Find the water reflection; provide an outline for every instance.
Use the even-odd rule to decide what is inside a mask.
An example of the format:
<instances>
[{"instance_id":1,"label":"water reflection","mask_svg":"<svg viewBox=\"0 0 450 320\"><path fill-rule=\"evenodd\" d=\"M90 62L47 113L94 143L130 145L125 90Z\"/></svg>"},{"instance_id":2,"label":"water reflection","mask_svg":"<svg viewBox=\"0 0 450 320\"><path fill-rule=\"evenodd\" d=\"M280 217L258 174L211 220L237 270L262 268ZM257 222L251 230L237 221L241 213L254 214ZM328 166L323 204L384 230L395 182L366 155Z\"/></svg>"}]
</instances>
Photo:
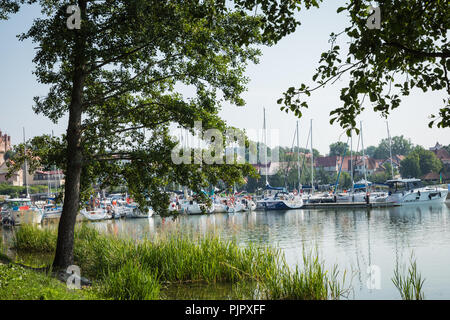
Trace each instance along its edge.
<instances>
[{"instance_id":1,"label":"water reflection","mask_svg":"<svg viewBox=\"0 0 450 320\"><path fill-rule=\"evenodd\" d=\"M282 212L259 212L189 216L181 216L176 219L156 217L145 219L125 220L96 222L88 224L101 231L121 237L132 237L136 239L162 237L175 231L186 236L196 237L214 233L224 239L235 239L242 247L250 244L274 246L282 250L289 265L302 265L302 249L317 248L321 257L329 269L336 263L340 269L346 269L349 275L353 276L354 298L361 299L400 299L399 295L391 280L396 264L402 265L408 262L411 252L415 254L419 270L425 279L424 290L426 299L450 299L450 276L447 271L450 261L450 203L435 205L408 206L383 209L363 210L294 210ZM372 265L380 266L381 273L381 289L367 289L368 276L367 268ZM225 286L216 292L217 297L228 296L231 289ZM192 292L206 292L212 291L199 285L193 285ZM174 296L184 296L176 287L171 291ZM8 233L0 232L2 237L6 237Z\"/></svg>"}]
</instances>

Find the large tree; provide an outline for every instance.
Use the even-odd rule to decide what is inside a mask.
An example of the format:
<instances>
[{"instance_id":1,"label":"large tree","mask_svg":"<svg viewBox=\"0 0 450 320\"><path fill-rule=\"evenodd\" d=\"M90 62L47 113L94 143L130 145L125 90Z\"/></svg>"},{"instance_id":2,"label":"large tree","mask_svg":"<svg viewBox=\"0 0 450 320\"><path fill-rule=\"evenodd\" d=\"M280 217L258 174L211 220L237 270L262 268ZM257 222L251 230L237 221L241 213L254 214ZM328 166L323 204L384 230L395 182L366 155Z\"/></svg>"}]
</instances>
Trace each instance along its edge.
<instances>
[{"instance_id":1,"label":"large tree","mask_svg":"<svg viewBox=\"0 0 450 320\"><path fill-rule=\"evenodd\" d=\"M405 159L401 161L400 166L400 172L403 177L415 177L417 178L428 173L432 172L439 173L442 168L442 163L436 156L432 151L426 150L420 146L416 146L413 151L409 153L409 154Z\"/></svg>"},{"instance_id":2,"label":"large tree","mask_svg":"<svg viewBox=\"0 0 450 320\"><path fill-rule=\"evenodd\" d=\"M329 149L330 149L329 156L344 156L349 151L349 147L347 143L341 142L340 141L335 143L330 144Z\"/></svg>"},{"instance_id":3,"label":"large tree","mask_svg":"<svg viewBox=\"0 0 450 320\"><path fill-rule=\"evenodd\" d=\"M300 9L300 1L275 2L266 0L236 0L230 3L223 0L186 1L182 0L109 0L99 1L75 0L81 16L80 28L67 28L67 8L73 1L1 0L0 5L0 19L18 11L23 4L39 3L43 16L34 21L29 31L20 36L21 40L30 39L37 44L35 75L38 81L50 87L47 96L35 98L35 112L46 116L56 123L68 113L67 133L60 138L45 136L35 138L29 146L29 154L17 155L16 167L27 157L34 156L31 165L54 163L64 169L66 177L63 210L59 224L57 246L53 266L59 270L73 264L73 252L75 219L84 194L88 196L91 184L96 183L102 187L126 185L131 195L143 206L150 205L161 213L167 212L168 195L162 191L172 181L197 191L222 179L228 186L238 182L252 171L250 165L207 165L203 163L174 165L170 154L177 142L169 133L169 125L174 124L194 131L194 121L202 121L203 129L214 128L224 131L228 126L218 116L221 101L227 100L239 106L244 104L241 94L245 89L246 79L243 74L246 64L258 61L259 50L254 45L273 45L285 35L295 30L299 22L294 19L294 13ZM189 97L179 91L183 87L190 87L194 93ZM313 0L304 0L306 7L318 4Z\"/></svg>"},{"instance_id":4,"label":"large tree","mask_svg":"<svg viewBox=\"0 0 450 320\"><path fill-rule=\"evenodd\" d=\"M392 152L392 156L399 155L408 155L412 149L413 145L410 140L405 138L402 134L401 136L393 136L390 143L388 138L382 139L374 152L373 157L377 159L385 159L389 158Z\"/></svg>"},{"instance_id":5,"label":"large tree","mask_svg":"<svg viewBox=\"0 0 450 320\"><path fill-rule=\"evenodd\" d=\"M317 72L312 76L313 84L302 84L297 87L290 87L277 102L283 105L281 109L292 110L296 116L302 117L302 108L308 108L307 97L317 90L340 79L344 74L348 74L348 83L341 89L340 104L331 113L331 123L337 122L350 133L351 129L356 127L356 118L365 109L371 105L374 110L385 117L394 109L400 106L401 96L408 96L414 87L424 91L442 91L447 94L442 105L423 106L431 109L433 119L429 123L430 128L434 124L442 128L450 127L450 82L449 78L450 60L450 43L448 39L448 31L450 27L450 7L447 1L425 0L392 0L376 1L381 13L379 18L376 13L368 10L373 1L365 0L350 0L336 11L349 15L350 23L344 30L332 33L330 37L331 48L321 55ZM368 22L381 18L380 29Z\"/></svg>"}]
</instances>

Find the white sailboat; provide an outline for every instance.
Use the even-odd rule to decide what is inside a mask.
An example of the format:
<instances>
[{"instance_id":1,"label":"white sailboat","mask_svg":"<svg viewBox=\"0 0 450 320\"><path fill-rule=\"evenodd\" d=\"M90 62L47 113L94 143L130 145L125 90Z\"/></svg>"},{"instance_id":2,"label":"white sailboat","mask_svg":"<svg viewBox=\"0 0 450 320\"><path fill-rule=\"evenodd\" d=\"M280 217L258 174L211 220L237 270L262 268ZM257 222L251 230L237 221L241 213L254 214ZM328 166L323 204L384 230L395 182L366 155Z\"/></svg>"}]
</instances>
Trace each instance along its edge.
<instances>
[{"instance_id":1,"label":"white sailboat","mask_svg":"<svg viewBox=\"0 0 450 320\"><path fill-rule=\"evenodd\" d=\"M267 175L267 166L266 169L266 181L265 194L262 200L257 201L255 209L264 210L281 210L298 209L303 206L303 201L302 197L298 194L295 195L288 193L286 189L282 187L280 188L275 187L271 187L268 182ZM265 107L264 109L264 119L263 124L265 145L267 145L266 132L266 128ZM266 165L267 163L267 150L265 150L264 154L265 160ZM298 122L297 124L297 140L298 138Z\"/></svg>"}]
</instances>

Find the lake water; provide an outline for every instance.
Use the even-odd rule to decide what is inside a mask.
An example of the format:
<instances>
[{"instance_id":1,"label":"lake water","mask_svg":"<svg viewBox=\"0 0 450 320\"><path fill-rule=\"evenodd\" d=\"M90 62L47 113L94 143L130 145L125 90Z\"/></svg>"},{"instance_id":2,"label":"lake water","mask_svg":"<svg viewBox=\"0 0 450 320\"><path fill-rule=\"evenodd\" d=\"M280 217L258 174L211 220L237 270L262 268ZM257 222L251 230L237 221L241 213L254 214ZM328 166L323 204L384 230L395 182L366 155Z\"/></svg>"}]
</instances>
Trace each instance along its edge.
<instances>
[{"instance_id":1,"label":"lake water","mask_svg":"<svg viewBox=\"0 0 450 320\"><path fill-rule=\"evenodd\" d=\"M426 299L450 299L450 201L443 204L434 205L406 206L384 209L326 210L259 211L247 213L182 216L176 219L156 217L142 219L98 222L93 224L98 229L111 233L139 238L148 235L157 235L169 230L176 230L187 234L215 232L225 239L235 238L243 247L249 243L274 246L282 250L289 265L302 264L302 250L318 248L320 257L329 269L336 263L341 271L347 270L347 279L352 279L353 292L348 298L353 299L400 299L399 292L391 281L397 264L401 267L408 267L413 252L420 274L425 280L423 290ZM369 281L369 265L379 275Z\"/></svg>"},{"instance_id":2,"label":"lake water","mask_svg":"<svg viewBox=\"0 0 450 320\"><path fill-rule=\"evenodd\" d=\"M443 204L436 205L404 206L385 209L326 210L259 211L247 213L181 216L176 219L156 217L145 219L124 220L96 222L89 224L101 231L125 237L139 238L162 235L169 231L175 230L188 236L214 232L225 239L235 239L242 247L250 244L268 245L281 249L290 266L302 265L302 250L317 248L321 258L329 270L336 263L341 271L347 271L347 285L350 278L353 289L350 299L400 299L400 294L391 281L396 265L408 267L412 252L416 259L418 270L425 280L423 290L426 299L450 299L450 201ZM220 299L226 297L233 288L229 285L218 286L215 290L209 286L197 285L187 290L184 286L180 292L170 292L170 298L215 298ZM373 278L374 282L369 282L368 266L372 266L378 275ZM368 281L373 287L368 289Z\"/></svg>"}]
</instances>

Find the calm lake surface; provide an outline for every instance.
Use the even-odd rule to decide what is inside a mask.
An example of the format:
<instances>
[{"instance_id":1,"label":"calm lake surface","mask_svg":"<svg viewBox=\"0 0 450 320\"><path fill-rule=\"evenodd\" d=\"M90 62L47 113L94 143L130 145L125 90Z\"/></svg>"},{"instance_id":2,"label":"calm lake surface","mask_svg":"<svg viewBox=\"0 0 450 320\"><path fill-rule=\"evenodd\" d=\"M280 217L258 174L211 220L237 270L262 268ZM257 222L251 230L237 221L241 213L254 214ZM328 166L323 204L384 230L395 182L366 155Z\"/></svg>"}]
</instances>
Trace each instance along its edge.
<instances>
[{"instance_id":1,"label":"calm lake surface","mask_svg":"<svg viewBox=\"0 0 450 320\"><path fill-rule=\"evenodd\" d=\"M309 250L317 248L321 259L329 270L336 263L341 272L346 271L347 284L351 283L353 290L348 299L400 299L399 292L392 283L392 279L396 265L408 268L412 252L416 258L418 270L425 280L423 290L426 299L450 299L450 201L443 204L435 205L406 206L384 209L326 210L259 211L247 213L181 216L176 219L156 217L151 218L96 222L88 224L96 229L122 237L132 237L136 239L147 237L163 236L169 232L174 231L189 236L205 235L214 232L224 239L235 239L242 247L251 244L272 246L281 250L290 266L302 265L302 248ZM168 292L168 299L222 299L230 297L230 292L236 289L231 285L194 285L188 288L184 285L179 288L173 287ZM367 268L374 265L379 271L379 288L368 289L369 274Z\"/></svg>"},{"instance_id":2,"label":"calm lake surface","mask_svg":"<svg viewBox=\"0 0 450 320\"><path fill-rule=\"evenodd\" d=\"M349 299L400 299L400 294L391 281L396 264L407 269L412 252L416 258L418 270L425 280L423 289L426 299L450 299L450 202L435 205L405 206L386 209L326 210L259 211L247 213L182 216L176 219L156 217L141 219L99 222L91 224L97 229L118 235L131 236L138 239L146 236L163 234L168 230L174 230L188 235L214 232L225 239L236 239L242 247L250 244L269 245L280 249L291 266L302 265L302 250L318 248L319 255L329 269L336 263L340 270L347 272L347 281L351 280L353 291ZM379 289L368 289L369 274L367 268L377 265L380 278ZM204 298L204 291L211 292L211 288L198 288L197 298ZM225 288L217 288L219 292Z\"/></svg>"}]
</instances>

